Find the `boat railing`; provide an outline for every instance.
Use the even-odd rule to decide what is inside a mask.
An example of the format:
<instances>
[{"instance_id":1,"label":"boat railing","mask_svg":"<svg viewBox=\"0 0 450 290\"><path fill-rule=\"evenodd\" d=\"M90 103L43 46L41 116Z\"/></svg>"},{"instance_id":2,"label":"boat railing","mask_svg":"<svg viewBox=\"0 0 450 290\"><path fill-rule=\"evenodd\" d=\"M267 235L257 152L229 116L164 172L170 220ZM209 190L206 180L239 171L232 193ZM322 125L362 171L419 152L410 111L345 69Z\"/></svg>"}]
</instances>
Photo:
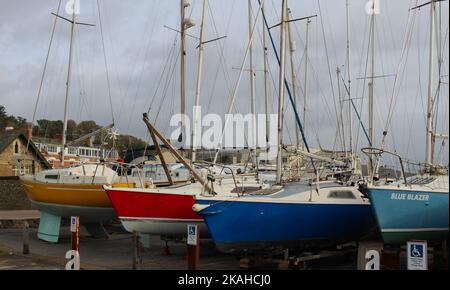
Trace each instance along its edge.
<instances>
[{"instance_id":1,"label":"boat railing","mask_svg":"<svg viewBox=\"0 0 450 290\"><path fill-rule=\"evenodd\" d=\"M365 147L367 148L363 148L360 150L370 158L374 156L376 156L378 161L379 161L382 155L385 154L391 155L398 158L400 164L401 170L401 179L402 177L405 185L406 186L408 185L407 178L404 167L404 161L402 157L399 154L382 149L378 148L370 147ZM376 174L376 170L373 170L372 174L373 175L369 177L372 183L374 179Z\"/></svg>"},{"instance_id":2,"label":"boat railing","mask_svg":"<svg viewBox=\"0 0 450 290\"><path fill-rule=\"evenodd\" d=\"M101 165L103 169L102 172L102 176L104 173L104 168L108 166L112 169L115 167L115 175L112 177L124 177L126 183L130 183L129 177L127 172L133 168L140 168L140 164L134 164L115 161L106 161L102 160L99 162L81 162L80 165L82 168L84 177L87 177L85 166L88 165L95 165L94 173L92 177L91 184L94 184L95 180L98 170ZM136 170L138 176L137 176L142 187L144 187L144 179L141 175L140 170Z\"/></svg>"},{"instance_id":3,"label":"boat railing","mask_svg":"<svg viewBox=\"0 0 450 290\"><path fill-rule=\"evenodd\" d=\"M213 184L215 180L215 178L211 171L211 166L216 166L222 168L222 169L218 175L221 175L224 171L225 169L229 169L231 173L234 184L237 189L238 187L238 186L234 172L232 168L226 165L213 163L212 162L202 161L198 161L200 162L195 162L195 165L204 168L208 170L208 180Z\"/></svg>"}]
</instances>

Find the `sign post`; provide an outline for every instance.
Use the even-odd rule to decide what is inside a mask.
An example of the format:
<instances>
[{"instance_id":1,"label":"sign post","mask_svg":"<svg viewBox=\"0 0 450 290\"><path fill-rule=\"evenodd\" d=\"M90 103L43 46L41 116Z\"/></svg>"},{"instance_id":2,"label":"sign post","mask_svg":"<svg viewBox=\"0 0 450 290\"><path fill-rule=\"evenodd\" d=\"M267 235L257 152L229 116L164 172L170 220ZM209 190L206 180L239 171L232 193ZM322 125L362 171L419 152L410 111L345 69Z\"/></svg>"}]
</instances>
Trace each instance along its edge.
<instances>
[{"instance_id":1,"label":"sign post","mask_svg":"<svg viewBox=\"0 0 450 290\"><path fill-rule=\"evenodd\" d=\"M199 269L200 261L199 263L200 258L199 251L200 253L199 242L199 226L197 225L188 225L187 229L188 233L187 238L188 262L188 270L199 270Z\"/></svg>"},{"instance_id":2,"label":"sign post","mask_svg":"<svg viewBox=\"0 0 450 290\"><path fill-rule=\"evenodd\" d=\"M428 251L427 246L427 242L425 241L410 241L408 242L407 243L407 269L410 270L428 270L428 257L427 253Z\"/></svg>"},{"instance_id":3,"label":"sign post","mask_svg":"<svg viewBox=\"0 0 450 290\"><path fill-rule=\"evenodd\" d=\"M69 250L66 254L65 258L70 260L69 261L66 265L66 270L79 270L80 268L79 246L79 217L77 216L72 216L70 220L71 242L71 250Z\"/></svg>"},{"instance_id":4,"label":"sign post","mask_svg":"<svg viewBox=\"0 0 450 290\"><path fill-rule=\"evenodd\" d=\"M71 250L78 251L79 251L79 217L75 216L73 216L72 215L70 224L71 238Z\"/></svg>"}]
</instances>

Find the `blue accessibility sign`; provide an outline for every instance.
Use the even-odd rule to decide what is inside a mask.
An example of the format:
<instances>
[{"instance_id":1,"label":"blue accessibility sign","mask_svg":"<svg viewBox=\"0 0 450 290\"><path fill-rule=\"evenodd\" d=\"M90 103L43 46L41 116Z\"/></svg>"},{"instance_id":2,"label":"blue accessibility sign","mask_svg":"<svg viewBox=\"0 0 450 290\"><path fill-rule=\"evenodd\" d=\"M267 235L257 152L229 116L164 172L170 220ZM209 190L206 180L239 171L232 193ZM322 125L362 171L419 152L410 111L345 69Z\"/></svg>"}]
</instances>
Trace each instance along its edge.
<instances>
[{"instance_id":1,"label":"blue accessibility sign","mask_svg":"<svg viewBox=\"0 0 450 290\"><path fill-rule=\"evenodd\" d=\"M427 242L425 241L409 241L411 242L407 242L407 269L410 270L427 270L428 268L427 246Z\"/></svg>"},{"instance_id":2,"label":"blue accessibility sign","mask_svg":"<svg viewBox=\"0 0 450 290\"><path fill-rule=\"evenodd\" d=\"M412 244L411 248L410 249L411 252L410 253L411 257L419 258L423 258L424 246L420 244Z\"/></svg>"}]
</instances>

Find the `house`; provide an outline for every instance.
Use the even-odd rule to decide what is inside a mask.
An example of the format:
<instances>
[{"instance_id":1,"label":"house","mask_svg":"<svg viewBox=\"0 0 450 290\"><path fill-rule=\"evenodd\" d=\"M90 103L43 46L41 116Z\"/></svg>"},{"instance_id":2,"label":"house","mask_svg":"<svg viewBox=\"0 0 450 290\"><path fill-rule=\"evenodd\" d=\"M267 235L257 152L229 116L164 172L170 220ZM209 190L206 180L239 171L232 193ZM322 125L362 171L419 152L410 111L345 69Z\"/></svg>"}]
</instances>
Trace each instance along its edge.
<instances>
[{"instance_id":1,"label":"house","mask_svg":"<svg viewBox=\"0 0 450 290\"><path fill-rule=\"evenodd\" d=\"M69 146L65 148L65 158L64 156L65 166L75 166L84 163L98 163L102 160L109 161L116 161L119 157L117 150L110 150L93 145L91 147L83 146ZM50 164L52 168L61 168L61 157L62 145L60 140L38 137L33 137L33 141L38 149Z\"/></svg>"},{"instance_id":2,"label":"house","mask_svg":"<svg viewBox=\"0 0 450 290\"><path fill-rule=\"evenodd\" d=\"M30 141L24 133L20 131L8 130L0 134L0 176L19 176L25 174L34 174L42 170L51 168L51 166L34 143Z\"/></svg>"}]
</instances>

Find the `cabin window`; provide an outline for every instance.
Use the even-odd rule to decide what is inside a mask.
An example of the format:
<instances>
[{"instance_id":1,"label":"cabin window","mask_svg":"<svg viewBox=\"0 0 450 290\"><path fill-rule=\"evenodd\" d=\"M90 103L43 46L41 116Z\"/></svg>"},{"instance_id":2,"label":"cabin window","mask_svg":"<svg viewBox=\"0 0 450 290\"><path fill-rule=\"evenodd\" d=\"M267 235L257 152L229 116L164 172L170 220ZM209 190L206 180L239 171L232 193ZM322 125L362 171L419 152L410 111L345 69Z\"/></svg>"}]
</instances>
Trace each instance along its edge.
<instances>
[{"instance_id":1,"label":"cabin window","mask_svg":"<svg viewBox=\"0 0 450 290\"><path fill-rule=\"evenodd\" d=\"M58 179L58 175L45 175L45 179L52 179L57 180Z\"/></svg>"},{"instance_id":2,"label":"cabin window","mask_svg":"<svg viewBox=\"0 0 450 290\"><path fill-rule=\"evenodd\" d=\"M332 191L328 194L328 198L346 199L354 199L356 198L352 191Z\"/></svg>"}]
</instances>

